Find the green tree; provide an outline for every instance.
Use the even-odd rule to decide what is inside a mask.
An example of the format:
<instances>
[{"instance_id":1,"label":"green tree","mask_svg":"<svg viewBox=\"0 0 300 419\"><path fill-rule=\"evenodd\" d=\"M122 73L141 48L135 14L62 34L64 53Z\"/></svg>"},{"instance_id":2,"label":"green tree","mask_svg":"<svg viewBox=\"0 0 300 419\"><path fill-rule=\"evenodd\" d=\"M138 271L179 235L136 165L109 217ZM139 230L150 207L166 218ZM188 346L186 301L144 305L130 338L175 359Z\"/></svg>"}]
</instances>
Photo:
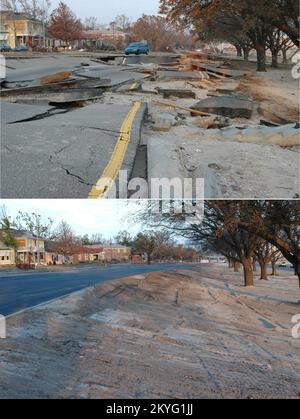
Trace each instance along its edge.
<instances>
[{"instance_id":1,"label":"green tree","mask_svg":"<svg viewBox=\"0 0 300 419\"><path fill-rule=\"evenodd\" d=\"M14 251L15 261L17 261L17 255L18 245L17 241L13 235L12 230L14 227L14 223L10 218L7 213L6 209L4 206L1 208L0 229L0 239L4 244L6 246L13 249Z\"/></svg>"},{"instance_id":2,"label":"green tree","mask_svg":"<svg viewBox=\"0 0 300 419\"><path fill-rule=\"evenodd\" d=\"M40 265L40 248L39 250L40 241L50 238L53 224L53 220L51 218L43 219L42 216L36 213L29 213L20 211L16 219L17 228L28 231L35 237L37 250L37 264Z\"/></svg>"}]
</instances>

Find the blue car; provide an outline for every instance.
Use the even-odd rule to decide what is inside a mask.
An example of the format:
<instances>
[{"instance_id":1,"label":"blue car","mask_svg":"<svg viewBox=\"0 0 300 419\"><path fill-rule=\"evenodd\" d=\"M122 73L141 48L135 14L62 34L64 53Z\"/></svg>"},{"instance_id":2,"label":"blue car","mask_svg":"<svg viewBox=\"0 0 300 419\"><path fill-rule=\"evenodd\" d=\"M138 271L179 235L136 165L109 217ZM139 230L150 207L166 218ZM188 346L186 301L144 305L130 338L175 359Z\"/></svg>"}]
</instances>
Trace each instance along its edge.
<instances>
[{"instance_id":1,"label":"blue car","mask_svg":"<svg viewBox=\"0 0 300 419\"><path fill-rule=\"evenodd\" d=\"M0 52L11 52L12 50L8 45L4 44L0 44Z\"/></svg>"},{"instance_id":2,"label":"blue car","mask_svg":"<svg viewBox=\"0 0 300 419\"><path fill-rule=\"evenodd\" d=\"M26 46L22 45L18 45L15 49L16 52L27 52L28 50L28 48Z\"/></svg>"},{"instance_id":3,"label":"blue car","mask_svg":"<svg viewBox=\"0 0 300 419\"><path fill-rule=\"evenodd\" d=\"M132 43L126 48L125 53L125 55L135 54L136 55L144 54L149 55L150 51L149 45L145 43Z\"/></svg>"}]
</instances>

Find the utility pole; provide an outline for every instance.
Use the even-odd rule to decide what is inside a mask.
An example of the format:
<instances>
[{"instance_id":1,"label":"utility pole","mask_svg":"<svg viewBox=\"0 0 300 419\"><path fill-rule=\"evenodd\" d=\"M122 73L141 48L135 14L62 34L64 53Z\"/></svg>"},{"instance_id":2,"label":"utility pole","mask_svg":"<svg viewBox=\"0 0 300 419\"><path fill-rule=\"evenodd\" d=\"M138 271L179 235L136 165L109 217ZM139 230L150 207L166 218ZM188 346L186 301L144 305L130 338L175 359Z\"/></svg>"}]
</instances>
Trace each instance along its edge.
<instances>
[{"instance_id":1,"label":"utility pole","mask_svg":"<svg viewBox=\"0 0 300 419\"><path fill-rule=\"evenodd\" d=\"M43 40L44 48L46 48L46 26L45 17L46 7L45 0L43 0L43 5L42 3L43 11Z\"/></svg>"}]
</instances>

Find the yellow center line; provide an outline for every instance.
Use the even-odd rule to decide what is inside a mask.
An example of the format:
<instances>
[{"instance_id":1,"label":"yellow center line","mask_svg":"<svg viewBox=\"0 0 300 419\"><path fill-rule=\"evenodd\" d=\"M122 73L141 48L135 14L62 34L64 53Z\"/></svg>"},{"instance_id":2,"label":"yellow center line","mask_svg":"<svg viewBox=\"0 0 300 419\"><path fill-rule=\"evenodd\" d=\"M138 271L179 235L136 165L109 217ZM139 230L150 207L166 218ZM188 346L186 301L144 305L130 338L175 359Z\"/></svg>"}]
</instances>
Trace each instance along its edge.
<instances>
[{"instance_id":1,"label":"yellow center line","mask_svg":"<svg viewBox=\"0 0 300 419\"><path fill-rule=\"evenodd\" d=\"M137 114L141 107L141 102L136 102L125 119L120 130L120 135L118 139L110 160L98 182L92 188L89 194L88 199L98 199L105 198L115 181L121 168L131 139L132 127L135 118Z\"/></svg>"}]
</instances>

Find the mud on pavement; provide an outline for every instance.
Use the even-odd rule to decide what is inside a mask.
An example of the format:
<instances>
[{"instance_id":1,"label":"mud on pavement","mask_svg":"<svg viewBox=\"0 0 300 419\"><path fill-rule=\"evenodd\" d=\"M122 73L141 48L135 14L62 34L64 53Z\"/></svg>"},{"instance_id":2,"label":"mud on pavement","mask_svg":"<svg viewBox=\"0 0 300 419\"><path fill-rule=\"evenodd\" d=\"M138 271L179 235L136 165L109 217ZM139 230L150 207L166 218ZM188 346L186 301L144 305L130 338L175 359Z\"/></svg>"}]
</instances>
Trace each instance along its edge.
<instances>
[{"instance_id":1,"label":"mud on pavement","mask_svg":"<svg viewBox=\"0 0 300 419\"><path fill-rule=\"evenodd\" d=\"M300 398L299 388L300 372L299 357L300 341L291 339L291 319L299 307L297 298L298 288L297 281L290 277L288 283L286 273L272 280L272 287L266 281L258 281L255 289L244 290L240 275L231 273L223 266L205 267L155 273L119 280L77 293L48 305L34 309L8 319L8 335L6 340L0 340L0 398L215 398L270 398L275 397Z\"/></svg>"}]
</instances>

